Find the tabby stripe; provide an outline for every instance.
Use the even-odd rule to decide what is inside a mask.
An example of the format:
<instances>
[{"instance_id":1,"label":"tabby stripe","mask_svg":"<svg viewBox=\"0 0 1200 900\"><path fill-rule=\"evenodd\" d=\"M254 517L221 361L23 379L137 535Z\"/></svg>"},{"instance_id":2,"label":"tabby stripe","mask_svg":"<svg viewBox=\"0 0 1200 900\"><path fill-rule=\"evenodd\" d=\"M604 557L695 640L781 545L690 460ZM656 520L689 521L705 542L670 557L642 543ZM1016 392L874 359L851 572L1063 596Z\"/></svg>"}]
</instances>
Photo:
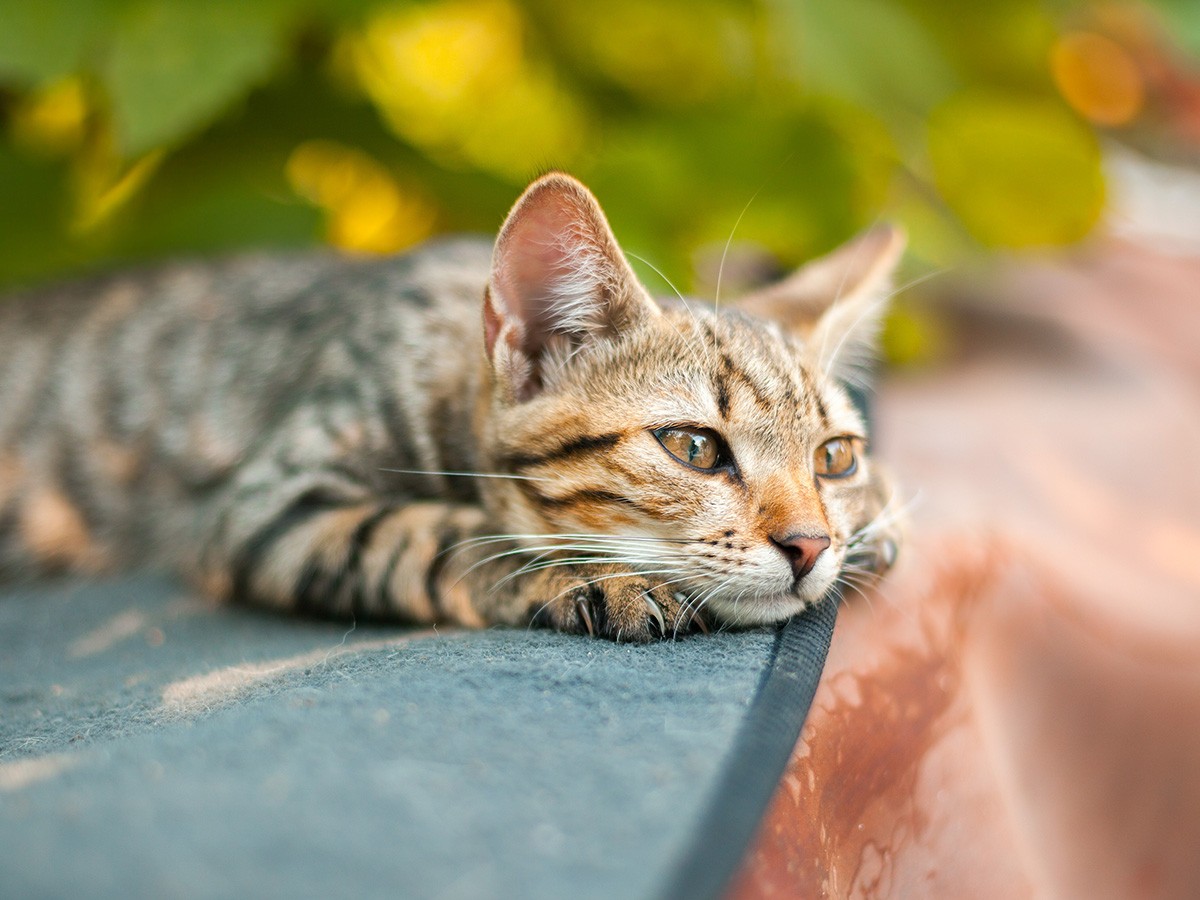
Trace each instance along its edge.
<instances>
[{"instance_id":1,"label":"tabby stripe","mask_svg":"<svg viewBox=\"0 0 1200 900\"><path fill-rule=\"evenodd\" d=\"M308 557L295 582L292 594L294 598L294 609L299 612L317 616L324 611L319 599L323 596L327 596L326 583L329 579L329 575L319 561L319 553L314 549Z\"/></svg>"},{"instance_id":2,"label":"tabby stripe","mask_svg":"<svg viewBox=\"0 0 1200 900\"><path fill-rule=\"evenodd\" d=\"M815 401L816 407L821 420L821 424L828 427L829 419L828 411L819 393L816 393L814 388L814 392L812 395Z\"/></svg>"},{"instance_id":3,"label":"tabby stripe","mask_svg":"<svg viewBox=\"0 0 1200 900\"><path fill-rule=\"evenodd\" d=\"M812 397L821 420L822 425L828 426L829 420L829 416L828 411L823 401L817 384L809 371L802 366L799 369L804 386L804 391L806 395Z\"/></svg>"},{"instance_id":4,"label":"tabby stripe","mask_svg":"<svg viewBox=\"0 0 1200 900\"><path fill-rule=\"evenodd\" d=\"M398 508L397 504L387 503L366 515L356 528L351 536L346 561L330 588L331 596L335 596L342 591L346 578L353 575L355 580L351 597L351 610L356 615L365 610L364 580L360 571L363 554L379 525L391 516Z\"/></svg>"},{"instance_id":5,"label":"tabby stripe","mask_svg":"<svg viewBox=\"0 0 1200 900\"><path fill-rule=\"evenodd\" d=\"M622 435L618 433L606 433L597 435L586 435L567 442L551 450L538 454L514 454L505 456L502 460L511 469L521 469L561 460L577 455L590 453L613 447L621 441Z\"/></svg>"},{"instance_id":6,"label":"tabby stripe","mask_svg":"<svg viewBox=\"0 0 1200 900\"><path fill-rule=\"evenodd\" d=\"M436 609L440 608L440 592L437 585L438 580L445 568L451 555L450 550L460 539L460 532L455 529L448 522L443 524L434 554L428 565L424 585L426 594L432 607Z\"/></svg>"},{"instance_id":7,"label":"tabby stripe","mask_svg":"<svg viewBox=\"0 0 1200 900\"><path fill-rule=\"evenodd\" d=\"M714 375L714 382L719 416L727 419L730 406L730 400L728 386L724 373L719 372Z\"/></svg>"},{"instance_id":8,"label":"tabby stripe","mask_svg":"<svg viewBox=\"0 0 1200 900\"><path fill-rule=\"evenodd\" d=\"M574 491L560 497L552 497L542 494L530 486L522 485L528 495L541 505L552 508L560 508L577 505L584 503L615 503L632 507L644 512L640 504L628 497L611 492L597 489L582 489Z\"/></svg>"},{"instance_id":9,"label":"tabby stripe","mask_svg":"<svg viewBox=\"0 0 1200 900\"><path fill-rule=\"evenodd\" d=\"M351 611L340 607L340 587L349 572L349 553L338 563L331 565L324 553L325 547L310 545L307 559L293 587L294 607L297 611L320 616L339 615ZM331 509L327 513L333 513L339 510Z\"/></svg>"},{"instance_id":10,"label":"tabby stripe","mask_svg":"<svg viewBox=\"0 0 1200 900\"><path fill-rule=\"evenodd\" d=\"M737 368L727 353L722 352L721 357L722 372L727 376L735 379L742 384L749 390L757 404L765 410L774 412L775 405L762 389L746 372Z\"/></svg>"},{"instance_id":11,"label":"tabby stripe","mask_svg":"<svg viewBox=\"0 0 1200 900\"><path fill-rule=\"evenodd\" d=\"M391 586L395 573L401 559L409 544L405 541L398 541L383 569L382 577L377 587L375 597L378 610L386 611L391 608L393 601Z\"/></svg>"},{"instance_id":12,"label":"tabby stripe","mask_svg":"<svg viewBox=\"0 0 1200 900\"><path fill-rule=\"evenodd\" d=\"M301 494L289 504L272 520L252 536L243 546L236 556L232 566L232 597L237 600L250 600L252 576L261 566L265 558L276 543L294 529L307 523L320 514L349 505L323 488L315 488Z\"/></svg>"}]
</instances>

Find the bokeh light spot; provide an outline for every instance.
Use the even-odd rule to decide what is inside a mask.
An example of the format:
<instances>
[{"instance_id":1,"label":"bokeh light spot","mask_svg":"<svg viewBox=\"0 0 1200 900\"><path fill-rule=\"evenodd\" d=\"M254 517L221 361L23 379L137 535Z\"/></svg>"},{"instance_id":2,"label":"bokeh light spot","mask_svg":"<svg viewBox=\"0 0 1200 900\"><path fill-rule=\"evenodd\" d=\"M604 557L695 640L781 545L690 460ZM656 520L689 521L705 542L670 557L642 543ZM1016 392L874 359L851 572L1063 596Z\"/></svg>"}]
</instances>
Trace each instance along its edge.
<instances>
[{"instance_id":1,"label":"bokeh light spot","mask_svg":"<svg viewBox=\"0 0 1200 900\"><path fill-rule=\"evenodd\" d=\"M340 249L365 253L392 253L403 249L429 236L436 222L436 210L432 203L414 189L403 189L382 164L363 152L331 141L313 140L300 144L290 155L284 170L293 191L326 212L326 241Z\"/></svg>"},{"instance_id":2,"label":"bokeh light spot","mask_svg":"<svg viewBox=\"0 0 1200 900\"><path fill-rule=\"evenodd\" d=\"M39 154L54 156L68 153L76 149L83 140L88 110L88 106L82 82L79 77L70 77L53 83L33 93L15 109L11 123L14 138L22 145Z\"/></svg>"},{"instance_id":3,"label":"bokeh light spot","mask_svg":"<svg viewBox=\"0 0 1200 900\"><path fill-rule=\"evenodd\" d=\"M524 22L518 9L504 0L447 0L435 3L383 9L372 16L361 31L347 38L348 49L342 48L362 89L380 111L392 131L448 165L472 166L520 181L550 160L560 165L570 162L584 142L585 123L572 96L557 84L548 65L540 65L526 53Z\"/></svg>"},{"instance_id":4,"label":"bokeh light spot","mask_svg":"<svg viewBox=\"0 0 1200 900\"><path fill-rule=\"evenodd\" d=\"M1145 93L1143 78L1133 58L1121 45L1107 37L1094 33L1076 32L1064 35L1055 42L1051 51L1051 70L1055 83L1063 97L1080 114L1098 124L1111 127L1129 124L1143 108Z\"/></svg>"}]
</instances>

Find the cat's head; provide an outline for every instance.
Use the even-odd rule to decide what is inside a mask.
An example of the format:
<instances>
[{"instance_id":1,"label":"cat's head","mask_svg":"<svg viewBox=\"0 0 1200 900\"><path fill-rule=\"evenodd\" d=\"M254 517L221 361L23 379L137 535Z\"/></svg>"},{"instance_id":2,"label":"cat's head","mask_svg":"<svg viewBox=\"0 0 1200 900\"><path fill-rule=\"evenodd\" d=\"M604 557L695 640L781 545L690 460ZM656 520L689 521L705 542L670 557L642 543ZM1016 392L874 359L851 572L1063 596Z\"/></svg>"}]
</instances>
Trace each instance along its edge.
<instances>
[{"instance_id":1,"label":"cat's head","mask_svg":"<svg viewBox=\"0 0 1200 900\"><path fill-rule=\"evenodd\" d=\"M699 599L718 620L749 624L779 621L826 594L849 557L868 555L874 569L887 566L894 551L871 528L890 497L889 487L867 452L866 425L844 386L863 378L870 364L892 270L902 251L904 237L892 227L877 227L829 256L809 264L779 284L716 309L698 302L655 302L630 269L595 199L579 181L553 173L535 182L516 203L497 239L484 307L484 334L491 381L491 406L482 428L486 457L494 473L515 477L488 480L485 499L502 528L530 547L551 548L631 565Z\"/></svg>"}]
</instances>

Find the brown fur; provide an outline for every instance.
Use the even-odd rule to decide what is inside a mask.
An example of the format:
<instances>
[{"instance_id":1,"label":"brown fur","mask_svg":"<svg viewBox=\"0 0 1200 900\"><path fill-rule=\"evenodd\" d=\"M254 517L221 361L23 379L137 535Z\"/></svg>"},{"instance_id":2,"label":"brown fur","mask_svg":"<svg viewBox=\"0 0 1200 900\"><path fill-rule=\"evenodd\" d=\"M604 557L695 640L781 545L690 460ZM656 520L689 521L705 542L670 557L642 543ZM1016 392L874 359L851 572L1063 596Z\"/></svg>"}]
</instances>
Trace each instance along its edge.
<instances>
[{"instance_id":1,"label":"brown fur","mask_svg":"<svg viewBox=\"0 0 1200 900\"><path fill-rule=\"evenodd\" d=\"M817 600L847 568L881 571L895 553L895 527L883 513L891 490L866 454L846 479L815 478L811 458L823 441L866 431L842 384L859 376L901 240L881 229L744 304L778 321L689 302L655 302L637 282L591 194L567 176L551 175L532 185L511 213L492 254L475 242L446 241L394 260L364 261L322 256L242 259L219 264L181 265L17 296L0 305L0 569L12 573L95 565L101 558L115 565L167 565L234 599L318 613L482 624L535 622L633 640L687 630L706 619L735 623L774 622ZM697 471L666 453L652 432L666 426L708 428L721 436L735 462L721 471ZM795 534L831 538L810 573L795 578L784 543ZM839 286L817 303L814 285Z\"/></svg>"}]
</instances>

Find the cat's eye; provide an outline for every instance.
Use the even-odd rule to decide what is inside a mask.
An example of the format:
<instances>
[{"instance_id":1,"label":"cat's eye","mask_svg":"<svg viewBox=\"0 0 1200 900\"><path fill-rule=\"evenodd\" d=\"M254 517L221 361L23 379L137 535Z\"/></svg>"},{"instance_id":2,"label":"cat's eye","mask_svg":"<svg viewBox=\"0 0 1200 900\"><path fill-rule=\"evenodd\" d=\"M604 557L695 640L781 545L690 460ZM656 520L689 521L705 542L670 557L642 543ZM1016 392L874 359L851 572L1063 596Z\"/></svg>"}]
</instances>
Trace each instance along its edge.
<instances>
[{"instance_id":1,"label":"cat's eye","mask_svg":"<svg viewBox=\"0 0 1200 900\"><path fill-rule=\"evenodd\" d=\"M827 478L838 478L851 476L857 469L857 458L853 439L848 437L838 437L825 442L814 452L814 470L816 475Z\"/></svg>"},{"instance_id":2,"label":"cat's eye","mask_svg":"<svg viewBox=\"0 0 1200 900\"><path fill-rule=\"evenodd\" d=\"M731 462L720 437L710 429L698 428L666 427L655 430L653 434L668 453L681 462L698 469L711 471L728 466Z\"/></svg>"}]
</instances>

